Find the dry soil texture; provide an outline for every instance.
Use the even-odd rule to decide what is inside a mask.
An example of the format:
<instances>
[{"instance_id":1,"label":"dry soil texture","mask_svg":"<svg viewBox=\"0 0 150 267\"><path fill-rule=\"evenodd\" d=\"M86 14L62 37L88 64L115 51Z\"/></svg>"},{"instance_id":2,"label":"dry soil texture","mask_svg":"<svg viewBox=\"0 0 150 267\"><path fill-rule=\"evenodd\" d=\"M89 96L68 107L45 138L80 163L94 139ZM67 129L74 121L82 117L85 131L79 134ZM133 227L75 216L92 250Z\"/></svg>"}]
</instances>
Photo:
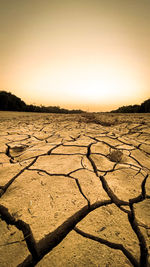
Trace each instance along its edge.
<instances>
[{"instance_id":1,"label":"dry soil texture","mask_svg":"<svg viewBox=\"0 0 150 267\"><path fill-rule=\"evenodd\" d=\"M17 266L36 266L40 267L47 266L97 266L101 267L142 266L149 266L150 234L150 114L128 114L124 115L118 114L85 114L75 115L43 114L8 112L0 112L0 250L0 267Z\"/></svg>"}]
</instances>

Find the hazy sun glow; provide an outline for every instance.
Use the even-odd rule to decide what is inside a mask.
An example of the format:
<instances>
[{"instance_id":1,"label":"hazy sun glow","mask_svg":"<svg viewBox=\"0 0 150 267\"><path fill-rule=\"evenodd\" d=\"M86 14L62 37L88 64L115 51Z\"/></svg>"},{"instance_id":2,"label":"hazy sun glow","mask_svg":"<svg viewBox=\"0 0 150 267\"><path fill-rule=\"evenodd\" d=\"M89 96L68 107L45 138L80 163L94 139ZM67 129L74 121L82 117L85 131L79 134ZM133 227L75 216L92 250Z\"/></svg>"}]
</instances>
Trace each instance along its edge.
<instances>
[{"instance_id":1,"label":"hazy sun glow","mask_svg":"<svg viewBox=\"0 0 150 267\"><path fill-rule=\"evenodd\" d=\"M80 106L85 103L87 105L96 105L106 103L112 105L115 99L116 105L122 103L122 99L128 103L130 95L130 101L134 101L135 97L140 96L141 82L140 77L141 76L137 77L135 72L130 69L119 69L119 66L115 68L115 64L110 66L108 65L99 65L95 66L89 65L89 67L85 65L74 68L73 67L70 70L68 66L58 67L55 69L49 69L48 74L46 71L38 70L35 74L31 73L31 80L24 82L24 89L30 86L32 88L36 88L38 94L38 98L40 95L40 102L36 98L35 92L33 89L33 97L32 95L32 91L30 92L31 98L40 103L45 103L47 106L49 103L49 99L52 104L56 104L61 101L62 105L67 105L69 108L72 105L76 107ZM20 85L21 87L21 80Z\"/></svg>"},{"instance_id":2,"label":"hazy sun glow","mask_svg":"<svg viewBox=\"0 0 150 267\"><path fill-rule=\"evenodd\" d=\"M15 94L28 103L48 105L58 105L62 107L87 109L92 111L102 111L114 109L121 105L138 104L149 98L150 78L150 54L149 50L150 38L150 2L146 0L141 1L137 0L135 4L131 0L123 1L113 0L103 1L99 0L87 1L82 0L78 1L30 0L23 1L17 0L0 2L0 29L1 47L0 51L1 63L0 90L6 90Z\"/></svg>"}]
</instances>

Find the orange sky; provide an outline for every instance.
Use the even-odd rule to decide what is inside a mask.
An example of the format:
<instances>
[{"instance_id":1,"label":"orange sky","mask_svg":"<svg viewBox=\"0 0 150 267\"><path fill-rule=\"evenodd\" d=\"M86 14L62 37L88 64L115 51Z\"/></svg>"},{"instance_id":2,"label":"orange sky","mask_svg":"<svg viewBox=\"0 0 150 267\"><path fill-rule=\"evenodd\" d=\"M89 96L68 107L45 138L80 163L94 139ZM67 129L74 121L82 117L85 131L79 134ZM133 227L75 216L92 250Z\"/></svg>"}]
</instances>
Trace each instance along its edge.
<instances>
[{"instance_id":1,"label":"orange sky","mask_svg":"<svg viewBox=\"0 0 150 267\"><path fill-rule=\"evenodd\" d=\"M79 108L90 111L106 111L117 108L122 105L134 104L138 104L150 97L150 15L150 0L144 0L51 0L0 0L0 90L5 90L13 93L29 104L57 105L66 108Z\"/></svg>"}]
</instances>

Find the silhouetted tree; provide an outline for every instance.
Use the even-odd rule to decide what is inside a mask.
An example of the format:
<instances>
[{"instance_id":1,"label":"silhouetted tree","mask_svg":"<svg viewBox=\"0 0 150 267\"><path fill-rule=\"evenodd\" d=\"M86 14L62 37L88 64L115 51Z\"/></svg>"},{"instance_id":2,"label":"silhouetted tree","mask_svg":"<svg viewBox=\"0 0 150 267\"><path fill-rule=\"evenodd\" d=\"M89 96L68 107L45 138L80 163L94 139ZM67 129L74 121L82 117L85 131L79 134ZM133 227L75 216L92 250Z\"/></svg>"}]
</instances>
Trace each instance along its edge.
<instances>
[{"instance_id":1,"label":"silhouetted tree","mask_svg":"<svg viewBox=\"0 0 150 267\"><path fill-rule=\"evenodd\" d=\"M62 113L66 114L71 113L81 113L84 111L80 110L69 110L61 108L58 106L52 106L46 107L42 105L40 106L32 105L28 105L23 101L19 98L12 94L5 91L0 91L0 110L9 111L20 111L33 112L50 113Z\"/></svg>"},{"instance_id":2,"label":"silhouetted tree","mask_svg":"<svg viewBox=\"0 0 150 267\"><path fill-rule=\"evenodd\" d=\"M24 111L26 107L26 106L25 102L21 100L21 99L10 93L8 93L4 91L0 91L0 110L4 110L17 111Z\"/></svg>"},{"instance_id":3,"label":"silhouetted tree","mask_svg":"<svg viewBox=\"0 0 150 267\"><path fill-rule=\"evenodd\" d=\"M110 111L112 112L117 113L149 113L150 111L150 99L149 99L145 101L140 105L133 105L119 107L117 110Z\"/></svg>"},{"instance_id":4,"label":"silhouetted tree","mask_svg":"<svg viewBox=\"0 0 150 267\"><path fill-rule=\"evenodd\" d=\"M140 108L140 112L143 113L149 113L150 111L150 99L149 99L145 101L141 104Z\"/></svg>"}]
</instances>

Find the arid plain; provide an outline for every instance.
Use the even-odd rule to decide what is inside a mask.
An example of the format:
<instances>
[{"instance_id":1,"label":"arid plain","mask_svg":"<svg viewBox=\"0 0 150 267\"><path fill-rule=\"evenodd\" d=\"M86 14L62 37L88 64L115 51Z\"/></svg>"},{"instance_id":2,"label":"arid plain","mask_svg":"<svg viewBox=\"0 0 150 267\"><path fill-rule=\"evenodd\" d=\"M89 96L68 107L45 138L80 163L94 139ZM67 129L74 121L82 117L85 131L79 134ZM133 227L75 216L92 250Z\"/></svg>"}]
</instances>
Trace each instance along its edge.
<instances>
[{"instance_id":1,"label":"arid plain","mask_svg":"<svg viewBox=\"0 0 150 267\"><path fill-rule=\"evenodd\" d=\"M78 114L74 115L8 112L0 112L0 251L0 266L36 266L40 267L47 266L95 266L99 267L144 266L149 266L150 236L150 114Z\"/></svg>"}]
</instances>

